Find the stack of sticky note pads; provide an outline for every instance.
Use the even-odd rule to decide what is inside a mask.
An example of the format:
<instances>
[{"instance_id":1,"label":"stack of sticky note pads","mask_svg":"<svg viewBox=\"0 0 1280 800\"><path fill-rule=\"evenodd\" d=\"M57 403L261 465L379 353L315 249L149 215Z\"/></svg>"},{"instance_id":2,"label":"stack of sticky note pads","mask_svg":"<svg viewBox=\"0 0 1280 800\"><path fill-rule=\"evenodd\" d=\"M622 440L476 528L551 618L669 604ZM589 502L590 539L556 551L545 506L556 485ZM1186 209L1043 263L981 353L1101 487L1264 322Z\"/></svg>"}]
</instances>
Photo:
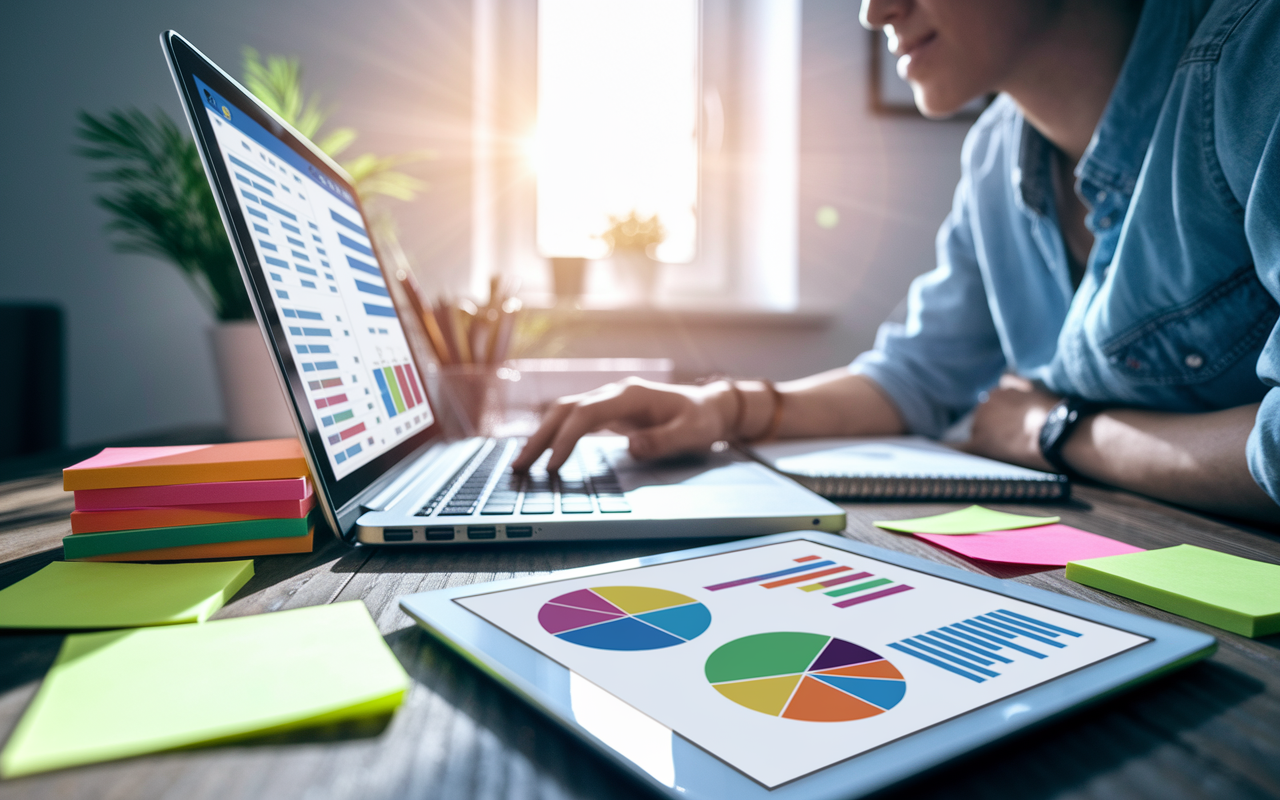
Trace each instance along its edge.
<instances>
[{"instance_id":1,"label":"stack of sticky note pads","mask_svg":"<svg viewBox=\"0 0 1280 800\"><path fill-rule=\"evenodd\" d=\"M111 561L148 561L243 557L312 551L317 503L299 443L294 438L214 445L120 448L108 448L89 459L64 470L64 489L75 491L75 510L71 514L72 535L63 539L66 560Z\"/></svg>"}]
</instances>

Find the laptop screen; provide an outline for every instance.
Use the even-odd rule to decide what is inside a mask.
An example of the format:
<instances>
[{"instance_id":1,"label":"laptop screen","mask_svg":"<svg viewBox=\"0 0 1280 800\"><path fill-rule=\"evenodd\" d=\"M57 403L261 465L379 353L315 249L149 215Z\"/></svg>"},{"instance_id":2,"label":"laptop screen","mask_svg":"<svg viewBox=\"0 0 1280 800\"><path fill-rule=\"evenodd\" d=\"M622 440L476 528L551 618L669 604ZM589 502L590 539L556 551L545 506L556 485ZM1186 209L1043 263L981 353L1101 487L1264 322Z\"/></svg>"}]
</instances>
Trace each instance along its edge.
<instances>
[{"instance_id":1,"label":"laptop screen","mask_svg":"<svg viewBox=\"0 0 1280 800\"><path fill-rule=\"evenodd\" d=\"M175 35L171 38L188 107L249 280L249 292L260 312L307 435L319 482L336 511L435 435L437 428L421 374L415 364L357 196L345 177L283 126L206 59Z\"/></svg>"},{"instance_id":2,"label":"laptop screen","mask_svg":"<svg viewBox=\"0 0 1280 800\"><path fill-rule=\"evenodd\" d=\"M327 176L199 79L195 80L226 166L236 183L236 198L253 232L253 245L268 277L288 347L302 373L302 391L320 426L324 449L336 478L341 479L434 421L361 213L350 190Z\"/></svg>"}]
</instances>

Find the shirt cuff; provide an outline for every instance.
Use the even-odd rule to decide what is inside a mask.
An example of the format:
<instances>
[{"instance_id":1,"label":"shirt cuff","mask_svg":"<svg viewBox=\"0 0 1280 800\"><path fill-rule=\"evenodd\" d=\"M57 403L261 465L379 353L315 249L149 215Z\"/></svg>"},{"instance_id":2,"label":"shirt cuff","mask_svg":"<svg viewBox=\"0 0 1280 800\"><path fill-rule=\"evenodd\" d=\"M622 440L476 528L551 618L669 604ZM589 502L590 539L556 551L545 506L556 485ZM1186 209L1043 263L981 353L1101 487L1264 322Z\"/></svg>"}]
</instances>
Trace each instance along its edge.
<instances>
[{"instance_id":1,"label":"shirt cuff","mask_svg":"<svg viewBox=\"0 0 1280 800\"><path fill-rule=\"evenodd\" d=\"M1247 442L1246 451L1248 466L1255 481L1275 502L1280 503L1280 389L1272 388L1264 398L1258 411L1255 423Z\"/></svg>"},{"instance_id":2,"label":"shirt cuff","mask_svg":"<svg viewBox=\"0 0 1280 800\"><path fill-rule=\"evenodd\" d=\"M891 367L885 355L876 349L859 355L848 367L851 374L864 375L874 381L897 408L909 433L937 439L941 437L951 423L951 415L928 401L927 394Z\"/></svg>"}]
</instances>

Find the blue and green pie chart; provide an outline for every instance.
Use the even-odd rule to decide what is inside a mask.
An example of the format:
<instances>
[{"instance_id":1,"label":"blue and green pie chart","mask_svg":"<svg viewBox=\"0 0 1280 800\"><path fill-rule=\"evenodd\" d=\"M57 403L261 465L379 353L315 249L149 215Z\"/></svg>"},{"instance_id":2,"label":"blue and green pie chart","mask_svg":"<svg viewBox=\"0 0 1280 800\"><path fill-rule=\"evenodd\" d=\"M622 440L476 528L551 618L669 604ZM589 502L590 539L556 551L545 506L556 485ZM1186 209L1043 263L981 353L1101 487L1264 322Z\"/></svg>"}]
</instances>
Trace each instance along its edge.
<instances>
[{"instance_id":1,"label":"blue and green pie chart","mask_svg":"<svg viewBox=\"0 0 1280 800\"><path fill-rule=\"evenodd\" d=\"M633 586L602 586L574 591L555 597L543 605L538 612L538 621L547 632L567 642L596 649L623 651L654 650L678 645L695 638L707 630L712 616L705 605L691 597L670 590Z\"/></svg>"}]
</instances>

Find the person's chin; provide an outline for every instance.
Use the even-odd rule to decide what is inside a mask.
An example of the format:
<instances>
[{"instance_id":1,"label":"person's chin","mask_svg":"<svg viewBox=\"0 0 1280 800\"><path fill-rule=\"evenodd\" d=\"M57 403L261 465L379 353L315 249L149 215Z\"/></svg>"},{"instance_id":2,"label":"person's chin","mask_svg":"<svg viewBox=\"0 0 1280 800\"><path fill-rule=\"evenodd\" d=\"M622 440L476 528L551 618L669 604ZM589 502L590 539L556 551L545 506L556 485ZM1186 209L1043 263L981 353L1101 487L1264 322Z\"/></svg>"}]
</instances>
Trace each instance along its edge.
<instances>
[{"instance_id":1,"label":"person's chin","mask_svg":"<svg viewBox=\"0 0 1280 800\"><path fill-rule=\"evenodd\" d=\"M974 98L969 96L964 93L935 89L913 82L912 87L915 104L923 116L932 119L944 119L957 113Z\"/></svg>"}]
</instances>

